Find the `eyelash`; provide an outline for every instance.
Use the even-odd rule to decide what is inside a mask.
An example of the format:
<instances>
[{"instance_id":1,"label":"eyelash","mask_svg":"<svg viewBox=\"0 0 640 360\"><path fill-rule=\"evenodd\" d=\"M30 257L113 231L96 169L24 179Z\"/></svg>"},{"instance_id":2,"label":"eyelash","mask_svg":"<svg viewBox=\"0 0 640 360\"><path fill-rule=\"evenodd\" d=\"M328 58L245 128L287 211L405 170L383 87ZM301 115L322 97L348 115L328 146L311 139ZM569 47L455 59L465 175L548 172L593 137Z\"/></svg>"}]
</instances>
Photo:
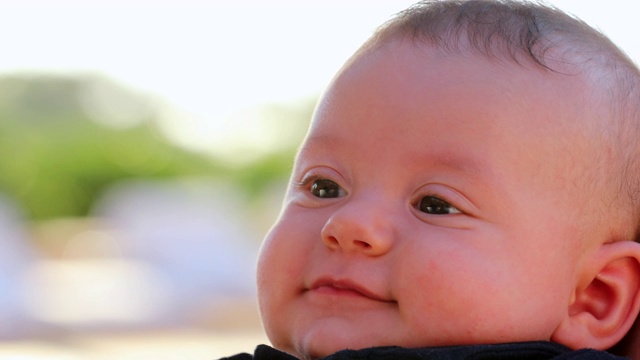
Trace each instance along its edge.
<instances>
[{"instance_id":1,"label":"eyelash","mask_svg":"<svg viewBox=\"0 0 640 360\"><path fill-rule=\"evenodd\" d=\"M304 188L312 196L319 199L330 199L342 197L346 195L346 191L335 181L321 175L310 174L304 177L301 181L294 183L297 186ZM463 211L454 205L449 201L435 195L426 195L419 198L413 207L417 210L428 215L435 216L452 215L463 214ZM325 186L335 186L337 189L329 189L319 188L322 181ZM425 200L433 203L429 206L424 204Z\"/></svg>"},{"instance_id":2,"label":"eyelash","mask_svg":"<svg viewBox=\"0 0 640 360\"><path fill-rule=\"evenodd\" d=\"M431 195L427 195L420 198L414 207L419 211L431 215L441 216L444 215L452 215L461 214L463 212L449 202L440 198L436 196ZM431 205L423 204L427 200L432 201L434 204ZM443 208L448 208L447 210L443 210ZM423 205L426 207L423 209Z\"/></svg>"},{"instance_id":3,"label":"eyelash","mask_svg":"<svg viewBox=\"0 0 640 360\"><path fill-rule=\"evenodd\" d=\"M346 195L346 191L335 181L327 178L327 177L319 175L313 175L313 174L303 178L300 182L295 183L295 185L305 188L311 195L317 198L322 199L327 199L341 197ZM322 185L317 185L321 182L324 182L324 185L334 185L338 189L330 190L320 188L318 187ZM334 191L336 191L339 193L330 194ZM318 193L314 195L314 191L317 191ZM327 195L335 195L333 196L324 196Z\"/></svg>"}]
</instances>

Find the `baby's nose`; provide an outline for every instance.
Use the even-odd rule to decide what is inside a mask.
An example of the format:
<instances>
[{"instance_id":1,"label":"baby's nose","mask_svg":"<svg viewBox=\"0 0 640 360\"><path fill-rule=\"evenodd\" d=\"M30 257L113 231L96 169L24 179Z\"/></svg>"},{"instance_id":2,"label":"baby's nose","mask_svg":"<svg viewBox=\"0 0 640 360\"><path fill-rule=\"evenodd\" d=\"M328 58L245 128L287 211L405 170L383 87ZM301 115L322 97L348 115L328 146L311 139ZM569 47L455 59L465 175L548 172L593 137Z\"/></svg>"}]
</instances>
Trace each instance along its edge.
<instances>
[{"instance_id":1,"label":"baby's nose","mask_svg":"<svg viewBox=\"0 0 640 360\"><path fill-rule=\"evenodd\" d=\"M361 253L368 256L379 256L388 252L393 245L395 233L390 214L386 211L382 211L381 206L365 202L346 204L337 210L328 220L322 230L321 234L323 243L330 249L347 253Z\"/></svg>"}]
</instances>

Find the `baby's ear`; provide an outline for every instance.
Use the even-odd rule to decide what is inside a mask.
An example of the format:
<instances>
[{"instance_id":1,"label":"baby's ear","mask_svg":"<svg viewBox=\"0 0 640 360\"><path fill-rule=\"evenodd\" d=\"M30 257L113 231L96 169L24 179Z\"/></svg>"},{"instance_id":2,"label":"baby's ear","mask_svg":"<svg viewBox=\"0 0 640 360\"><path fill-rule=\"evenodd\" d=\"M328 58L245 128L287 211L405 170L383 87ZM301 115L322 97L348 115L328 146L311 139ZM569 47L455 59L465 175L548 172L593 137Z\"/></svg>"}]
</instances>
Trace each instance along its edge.
<instances>
[{"instance_id":1,"label":"baby's ear","mask_svg":"<svg viewBox=\"0 0 640 360\"><path fill-rule=\"evenodd\" d=\"M554 333L551 340L565 345L573 349L590 348L605 350L613 346L621 340L632 326L640 310L640 244L632 241L620 241L601 245L587 266L580 283L577 286L572 303L569 304L567 316Z\"/></svg>"}]
</instances>

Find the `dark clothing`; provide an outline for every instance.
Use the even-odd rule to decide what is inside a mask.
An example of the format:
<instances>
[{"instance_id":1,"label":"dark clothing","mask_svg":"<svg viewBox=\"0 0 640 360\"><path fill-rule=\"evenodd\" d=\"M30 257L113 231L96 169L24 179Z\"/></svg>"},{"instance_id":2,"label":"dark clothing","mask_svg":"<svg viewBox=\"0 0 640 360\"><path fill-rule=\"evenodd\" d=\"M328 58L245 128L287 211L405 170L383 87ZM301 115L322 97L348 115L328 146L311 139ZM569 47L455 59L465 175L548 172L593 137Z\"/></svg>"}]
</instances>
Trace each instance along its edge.
<instances>
[{"instance_id":1,"label":"dark clothing","mask_svg":"<svg viewBox=\"0 0 640 360\"><path fill-rule=\"evenodd\" d=\"M398 359L411 360L457 360L462 359L485 360L493 359L502 360L514 359L529 360L542 360L546 359L565 360L599 359L604 360L625 359L606 352L589 349L573 351L560 344L548 342L525 342L504 344L457 346L410 349L395 347L378 347L359 350L343 350L322 359L325 360L394 360ZM220 360L295 360L295 357L265 345L259 345L253 355L245 353L222 359Z\"/></svg>"}]
</instances>

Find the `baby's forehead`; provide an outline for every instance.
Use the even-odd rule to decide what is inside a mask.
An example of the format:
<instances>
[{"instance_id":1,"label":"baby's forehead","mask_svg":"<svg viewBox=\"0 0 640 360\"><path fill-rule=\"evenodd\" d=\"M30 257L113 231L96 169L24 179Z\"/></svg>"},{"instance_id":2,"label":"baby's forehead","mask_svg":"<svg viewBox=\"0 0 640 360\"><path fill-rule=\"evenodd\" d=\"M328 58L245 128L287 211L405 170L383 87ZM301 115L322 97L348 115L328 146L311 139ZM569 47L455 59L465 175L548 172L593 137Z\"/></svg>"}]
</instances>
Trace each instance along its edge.
<instances>
[{"instance_id":1,"label":"baby's forehead","mask_svg":"<svg viewBox=\"0 0 640 360\"><path fill-rule=\"evenodd\" d=\"M347 62L347 66L356 61L360 61L372 56L392 58L401 56L404 49L412 49L414 53L421 55L424 61L410 64L415 67L423 67L430 66L429 59L453 59L458 60L449 64L440 64L439 72L448 72L450 76L454 77L463 69L479 64L484 66L483 72L487 72L492 69L499 73L507 73L511 75L535 73L539 77L555 77L570 81L577 79L584 80L583 87L593 86L586 83L594 70L578 59L570 58L565 49L560 47L547 49L544 64L527 54L512 53L510 49L497 44L491 52L480 51L464 37L457 40L454 47L424 39L417 39L405 34L399 33L368 42ZM599 69L599 76L603 70Z\"/></svg>"},{"instance_id":2,"label":"baby's forehead","mask_svg":"<svg viewBox=\"0 0 640 360\"><path fill-rule=\"evenodd\" d=\"M381 132L394 131L386 136L397 134L410 137L412 131L432 132L436 130L446 132L453 130L463 133L470 127L499 127L508 123L517 127L550 127L563 135L565 130L584 127L590 113L585 111L590 100L585 82L580 76L569 76L548 71L539 67L496 61L474 54L451 54L433 46L417 46L410 42L397 40L360 53L357 57L353 58L334 80L320 102L312 130L327 122L335 132L341 129L355 132L359 129L350 129L352 120L360 116L368 118L367 127L371 129L379 128ZM424 127L425 121L430 127Z\"/></svg>"},{"instance_id":3,"label":"baby's forehead","mask_svg":"<svg viewBox=\"0 0 640 360\"><path fill-rule=\"evenodd\" d=\"M484 113L491 113L498 117L512 105L524 107L531 113L547 112L552 104L556 105L555 110L578 111L577 117L555 117L557 122L568 119L581 128L591 119L584 110L590 107L597 97L591 81L580 73L564 73L551 71L532 62L516 62L510 59L490 58L472 51L460 51L452 52L433 44L411 41L399 36L381 43L361 49L345 66L334 80L330 89L323 100L337 98L347 91L364 93L363 89L381 88L385 90L389 99L397 99L397 111L401 114L405 108L422 107L424 111L438 110L450 112L469 107ZM452 101L444 102L437 98L437 94L448 94ZM366 97L353 96L353 101L365 103ZM530 117L518 116L524 122ZM354 84L362 88L354 91ZM549 120L553 121L553 116L549 114ZM398 123L399 129L404 124Z\"/></svg>"},{"instance_id":4,"label":"baby's forehead","mask_svg":"<svg viewBox=\"0 0 640 360\"><path fill-rule=\"evenodd\" d=\"M443 150L451 152L464 150L471 154L478 149L496 147L500 142L505 156L511 156L524 147L530 147L543 156L535 159L542 167L545 161L567 158L567 154L590 154L596 146L600 146L600 135L591 133L593 117L590 94L583 78L549 71L540 67L490 59L474 53L450 53L437 47L400 40L391 42L362 51L348 63L334 80L320 102L313 120L308 139L324 139L312 148L319 152L336 148L336 138L345 146L344 156L354 156L348 148L366 147L364 139L374 139L381 143L390 143L396 140L394 147L387 147L381 155L402 156L409 158L422 156L420 150L433 141L440 141ZM515 161L528 161L524 158Z\"/></svg>"}]
</instances>

